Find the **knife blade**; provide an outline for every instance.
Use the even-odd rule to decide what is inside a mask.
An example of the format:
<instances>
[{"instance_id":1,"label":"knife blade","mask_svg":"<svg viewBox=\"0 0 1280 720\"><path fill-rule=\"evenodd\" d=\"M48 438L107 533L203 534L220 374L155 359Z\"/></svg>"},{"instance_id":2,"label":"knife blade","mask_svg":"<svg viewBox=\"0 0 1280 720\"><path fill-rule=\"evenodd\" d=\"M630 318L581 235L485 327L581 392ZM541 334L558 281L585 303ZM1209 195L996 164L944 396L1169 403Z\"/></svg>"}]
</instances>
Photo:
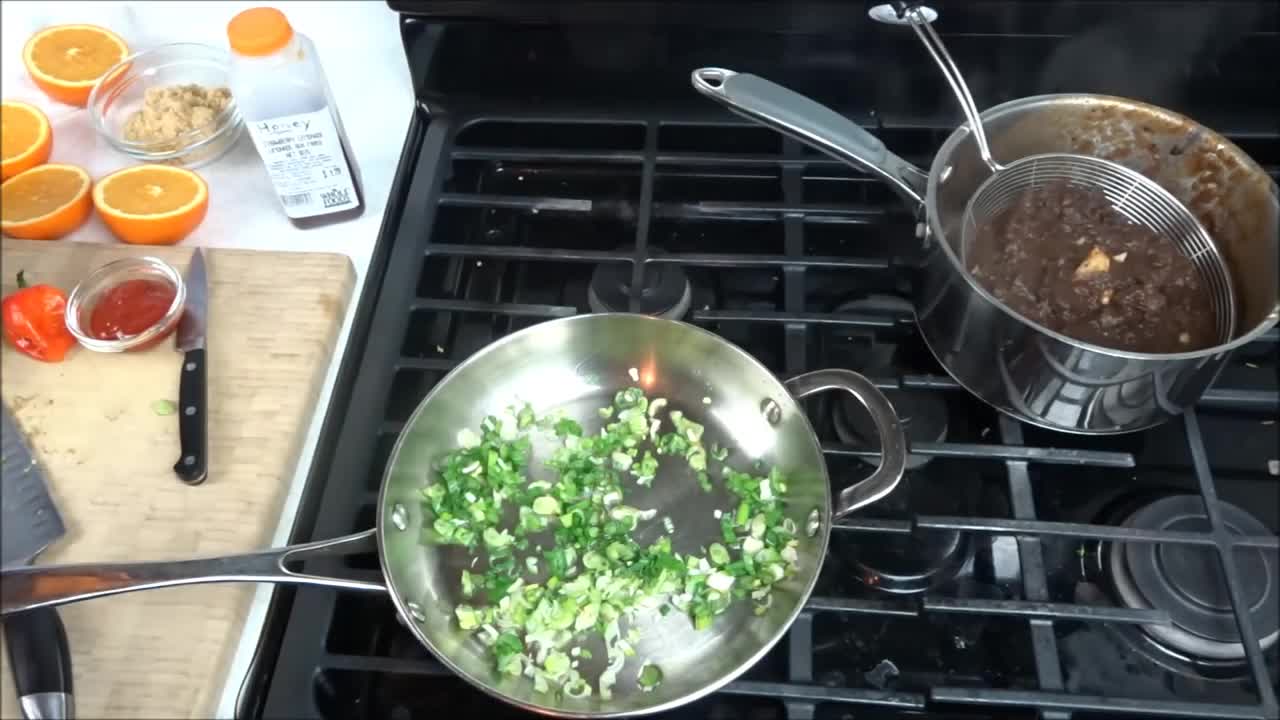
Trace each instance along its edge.
<instances>
[{"instance_id":1,"label":"knife blade","mask_svg":"<svg viewBox=\"0 0 1280 720\"><path fill-rule=\"evenodd\" d=\"M180 480L190 485L198 485L207 478L207 378L206 337L208 302L208 283L203 253L198 247L193 253L185 277L187 293L183 316L176 331L176 350L183 353L179 387L178 418L181 453L173 468Z\"/></svg>"},{"instance_id":2,"label":"knife blade","mask_svg":"<svg viewBox=\"0 0 1280 720\"><path fill-rule=\"evenodd\" d=\"M65 534L65 524L49 493L42 468L36 462L30 448L9 409L6 405L0 413L0 507L4 524L0 525L0 567L31 563L40 552ZM22 714L30 720L74 717L74 703L70 654L65 629L56 610L45 608L9 617L2 625Z\"/></svg>"},{"instance_id":3,"label":"knife blade","mask_svg":"<svg viewBox=\"0 0 1280 720\"><path fill-rule=\"evenodd\" d=\"M65 534L65 524L48 491L43 470L36 462L28 444L9 408L4 406L0 418L0 526L0 567L29 563L38 553Z\"/></svg>"}]
</instances>

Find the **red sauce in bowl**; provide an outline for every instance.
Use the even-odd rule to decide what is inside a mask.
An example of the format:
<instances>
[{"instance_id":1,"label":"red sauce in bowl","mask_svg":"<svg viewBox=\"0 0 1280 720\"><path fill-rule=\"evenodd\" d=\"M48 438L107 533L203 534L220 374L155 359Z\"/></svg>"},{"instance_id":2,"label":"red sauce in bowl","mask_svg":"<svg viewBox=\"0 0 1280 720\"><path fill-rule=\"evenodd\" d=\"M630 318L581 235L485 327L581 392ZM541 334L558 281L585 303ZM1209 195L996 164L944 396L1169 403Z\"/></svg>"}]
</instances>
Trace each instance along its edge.
<instances>
[{"instance_id":1,"label":"red sauce in bowl","mask_svg":"<svg viewBox=\"0 0 1280 720\"><path fill-rule=\"evenodd\" d=\"M166 282L148 279L132 279L112 287L101 295L91 312L87 329L90 336L102 340L117 340L134 336L158 324L169 310L176 296L176 289Z\"/></svg>"}]
</instances>

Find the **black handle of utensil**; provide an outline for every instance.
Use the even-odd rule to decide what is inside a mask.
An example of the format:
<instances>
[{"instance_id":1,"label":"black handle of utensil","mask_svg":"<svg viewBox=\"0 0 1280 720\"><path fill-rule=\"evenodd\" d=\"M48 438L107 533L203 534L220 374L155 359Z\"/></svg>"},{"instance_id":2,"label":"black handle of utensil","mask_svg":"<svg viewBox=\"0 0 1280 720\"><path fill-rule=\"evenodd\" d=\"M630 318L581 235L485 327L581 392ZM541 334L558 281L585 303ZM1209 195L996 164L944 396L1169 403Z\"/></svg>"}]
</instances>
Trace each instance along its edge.
<instances>
[{"instance_id":1,"label":"black handle of utensil","mask_svg":"<svg viewBox=\"0 0 1280 720\"><path fill-rule=\"evenodd\" d=\"M178 408L181 454L174 466L174 471L183 482L192 485L198 485L207 478L207 385L206 352L202 347L185 352L180 379Z\"/></svg>"},{"instance_id":2,"label":"black handle of utensil","mask_svg":"<svg viewBox=\"0 0 1280 720\"><path fill-rule=\"evenodd\" d=\"M3 622L6 647L23 716L27 718L73 717L73 686L70 651L64 626L57 611L51 608L42 608L11 616Z\"/></svg>"}]
</instances>

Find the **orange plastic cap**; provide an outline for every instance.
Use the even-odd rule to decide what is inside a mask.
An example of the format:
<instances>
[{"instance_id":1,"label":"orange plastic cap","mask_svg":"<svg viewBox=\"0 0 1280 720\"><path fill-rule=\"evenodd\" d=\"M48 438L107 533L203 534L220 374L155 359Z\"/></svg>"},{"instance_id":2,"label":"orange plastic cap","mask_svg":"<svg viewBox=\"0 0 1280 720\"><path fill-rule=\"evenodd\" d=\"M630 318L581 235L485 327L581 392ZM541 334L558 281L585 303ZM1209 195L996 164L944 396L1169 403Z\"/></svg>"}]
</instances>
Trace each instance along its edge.
<instances>
[{"instance_id":1,"label":"orange plastic cap","mask_svg":"<svg viewBox=\"0 0 1280 720\"><path fill-rule=\"evenodd\" d=\"M250 56L259 56L268 55L281 49L289 42L293 35L293 30L285 15L274 7L259 7L246 10L233 17L227 27L227 33L231 48L238 54Z\"/></svg>"}]
</instances>

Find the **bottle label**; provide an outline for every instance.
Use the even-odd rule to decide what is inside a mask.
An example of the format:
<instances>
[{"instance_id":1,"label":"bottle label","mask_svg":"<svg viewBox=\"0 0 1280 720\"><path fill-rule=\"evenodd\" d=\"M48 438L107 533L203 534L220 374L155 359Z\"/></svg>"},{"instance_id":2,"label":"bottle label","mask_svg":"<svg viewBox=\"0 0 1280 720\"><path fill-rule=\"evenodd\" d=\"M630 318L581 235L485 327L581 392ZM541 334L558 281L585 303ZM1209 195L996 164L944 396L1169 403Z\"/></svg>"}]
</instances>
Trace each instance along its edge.
<instances>
[{"instance_id":1,"label":"bottle label","mask_svg":"<svg viewBox=\"0 0 1280 720\"><path fill-rule=\"evenodd\" d=\"M290 218L305 218L351 209L359 204L349 166L331 115L326 108L315 112L295 114L247 123L250 134L267 170L285 212Z\"/></svg>"}]
</instances>

